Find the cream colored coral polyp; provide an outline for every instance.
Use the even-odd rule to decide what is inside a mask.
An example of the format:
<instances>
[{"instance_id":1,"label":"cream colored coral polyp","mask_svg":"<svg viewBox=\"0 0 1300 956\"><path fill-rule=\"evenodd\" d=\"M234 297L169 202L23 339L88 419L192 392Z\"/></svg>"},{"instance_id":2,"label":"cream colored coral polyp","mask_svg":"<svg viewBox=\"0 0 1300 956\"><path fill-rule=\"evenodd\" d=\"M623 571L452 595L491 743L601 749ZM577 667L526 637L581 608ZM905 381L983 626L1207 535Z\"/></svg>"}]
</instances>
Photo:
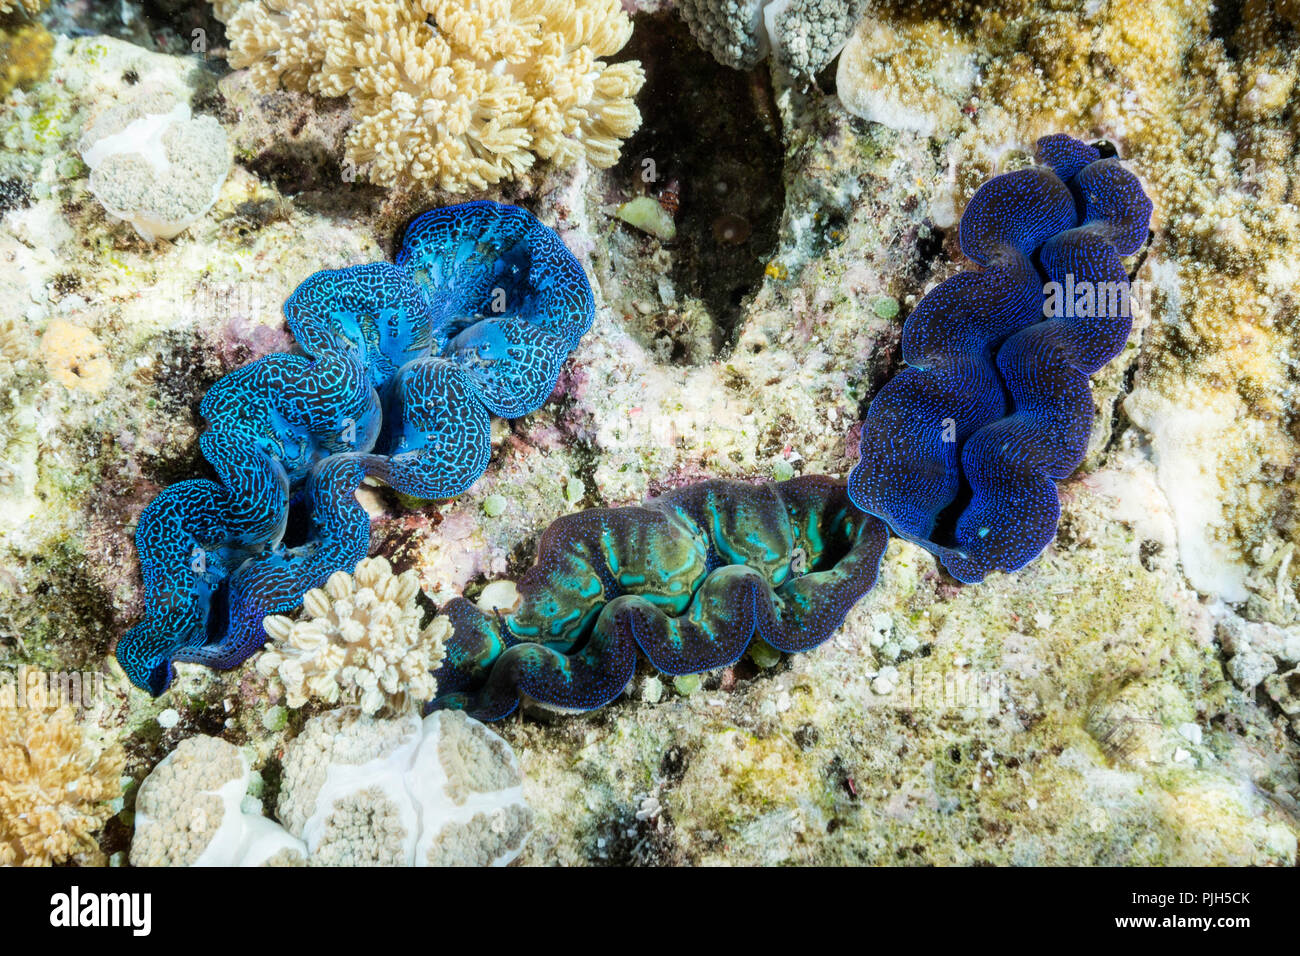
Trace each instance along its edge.
<instances>
[{"instance_id":1,"label":"cream colored coral polyp","mask_svg":"<svg viewBox=\"0 0 1300 956\"><path fill-rule=\"evenodd\" d=\"M345 141L346 160L376 183L391 186L410 180L457 192L470 188L481 189L521 174L539 157L565 167L585 158L596 166L616 163L622 143L641 122L633 100L645 79L637 63L607 64L597 58L618 52L631 36L632 24L617 0L360 0L346 5L330 0L308 0L290 8L282 3L247 2L230 14L231 66L249 69L256 85L268 90L279 87L350 98L355 122Z\"/></svg>"},{"instance_id":2,"label":"cream colored coral polyp","mask_svg":"<svg viewBox=\"0 0 1300 956\"><path fill-rule=\"evenodd\" d=\"M434 697L437 687L432 675L445 653L443 644L450 631L450 621L441 615L421 629L422 610L416 600L420 589L414 570L396 576L384 558L368 558L359 563L353 575L336 571L321 589L313 589L304 596L304 618L297 621L281 616L266 617L264 627L271 640L256 665L291 707L300 707L313 697L329 703L346 702L357 704L364 713L372 715L382 710L397 714L408 712Z\"/></svg>"}]
</instances>

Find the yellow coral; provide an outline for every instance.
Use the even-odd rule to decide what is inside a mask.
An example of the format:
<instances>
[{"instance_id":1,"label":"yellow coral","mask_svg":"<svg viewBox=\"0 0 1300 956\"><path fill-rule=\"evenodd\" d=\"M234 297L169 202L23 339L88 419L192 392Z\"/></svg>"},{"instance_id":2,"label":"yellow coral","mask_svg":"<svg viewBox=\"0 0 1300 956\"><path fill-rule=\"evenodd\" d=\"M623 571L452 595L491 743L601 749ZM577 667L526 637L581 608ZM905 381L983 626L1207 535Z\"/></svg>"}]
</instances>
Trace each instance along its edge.
<instances>
[{"instance_id":1,"label":"yellow coral","mask_svg":"<svg viewBox=\"0 0 1300 956\"><path fill-rule=\"evenodd\" d=\"M0 0L0 14L6 14L11 13L17 10L21 10L29 14L35 14L47 4L48 0Z\"/></svg>"},{"instance_id":2,"label":"yellow coral","mask_svg":"<svg viewBox=\"0 0 1300 956\"><path fill-rule=\"evenodd\" d=\"M41 340L41 348L48 373L52 379L67 388L84 391L95 396L102 393L112 380L113 368L102 343L92 331L60 319L51 321Z\"/></svg>"},{"instance_id":3,"label":"yellow coral","mask_svg":"<svg viewBox=\"0 0 1300 956\"><path fill-rule=\"evenodd\" d=\"M49 69L55 39L40 22L25 22L17 25L8 24L0 28L0 97L6 96L15 88L27 88L44 78Z\"/></svg>"},{"instance_id":4,"label":"yellow coral","mask_svg":"<svg viewBox=\"0 0 1300 956\"><path fill-rule=\"evenodd\" d=\"M99 752L87 739L67 707L48 712L29 708L0 708L0 864L45 865L69 861L87 865L102 865L105 859L93 836L113 812L109 802L120 794L120 779L125 757L119 743Z\"/></svg>"},{"instance_id":5,"label":"yellow coral","mask_svg":"<svg viewBox=\"0 0 1300 956\"><path fill-rule=\"evenodd\" d=\"M249 69L254 82L263 89L287 88L332 97L349 96L356 121L346 140L346 159L376 183L391 186L408 179L454 192L483 188L524 173L538 157L568 167L585 158L598 168L616 163L624 140L641 124L633 99L645 80L638 63L606 64L601 58L619 52L631 35L632 23L616 0L258 0L235 7L227 0L220 12L229 14L230 65Z\"/></svg>"},{"instance_id":6,"label":"yellow coral","mask_svg":"<svg viewBox=\"0 0 1300 956\"><path fill-rule=\"evenodd\" d=\"M341 700L357 704L369 716L385 708L398 714L412 709L433 697L437 687L431 673L445 655L443 644L451 629L449 619L439 615L424 628L419 627L423 613L416 601L420 588L414 570L396 576L384 558L367 558L358 564L353 575L340 571L331 576L323 589L313 589L304 596L305 619L296 622L284 616L266 617L263 625L272 640L256 664L259 672L272 679L273 686L286 693L288 706L300 707L312 696L333 704Z\"/></svg>"}]
</instances>

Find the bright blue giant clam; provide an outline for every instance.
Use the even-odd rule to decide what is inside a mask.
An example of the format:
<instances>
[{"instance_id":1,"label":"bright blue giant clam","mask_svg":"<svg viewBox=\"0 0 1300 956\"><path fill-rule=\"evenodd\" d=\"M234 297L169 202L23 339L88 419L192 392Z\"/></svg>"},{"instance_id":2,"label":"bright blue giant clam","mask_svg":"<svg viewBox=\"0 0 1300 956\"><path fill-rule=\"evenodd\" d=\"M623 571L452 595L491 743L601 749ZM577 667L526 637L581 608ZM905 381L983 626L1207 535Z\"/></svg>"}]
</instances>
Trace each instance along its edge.
<instances>
[{"instance_id":1,"label":"bright blue giant clam","mask_svg":"<svg viewBox=\"0 0 1300 956\"><path fill-rule=\"evenodd\" d=\"M144 582L145 617L119 640L116 655L133 683L158 695L172 681L174 660L198 662L220 668L235 667L264 645L263 617L296 609L305 593L339 570L350 570L368 553L369 520L353 494L365 477L375 476L404 494L429 500L459 495L481 476L489 459L490 414L515 418L541 407L555 387L562 364L594 320L594 296L582 268L556 234L523 209L491 202L472 202L426 212L407 226L394 264L379 262L314 273L284 303L285 318L303 354L272 353L215 382L199 408L208 426L199 443L217 478L182 481L163 490L143 511L135 534Z\"/></svg>"}]
</instances>

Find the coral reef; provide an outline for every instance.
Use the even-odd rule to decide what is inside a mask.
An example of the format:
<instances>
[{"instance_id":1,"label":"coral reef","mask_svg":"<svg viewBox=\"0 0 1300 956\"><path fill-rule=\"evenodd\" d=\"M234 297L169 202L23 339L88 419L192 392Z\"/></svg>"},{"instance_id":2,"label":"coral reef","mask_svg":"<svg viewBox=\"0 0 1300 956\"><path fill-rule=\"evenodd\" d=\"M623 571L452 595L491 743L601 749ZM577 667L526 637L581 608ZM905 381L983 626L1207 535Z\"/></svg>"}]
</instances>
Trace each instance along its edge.
<instances>
[{"instance_id":1,"label":"coral reef","mask_svg":"<svg viewBox=\"0 0 1300 956\"><path fill-rule=\"evenodd\" d=\"M532 815L521 792L522 779L513 752L504 740L469 717L454 712L378 722L341 709L312 719L286 748L278 815L288 831L306 842L312 865L505 865L518 855L531 827Z\"/></svg>"},{"instance_id":2,"label":"coral reef","mask_svg":"<svg viewBox=\"0 0 1300 956\"><path fill-rule=\"evenodd\" d=\"M310 697L332 704L342 701L356 705L367 716L383 710L402 713L434 697L436 686L431 673L444 657L444 641L451 629L449 619L440 615L421 628L423 610L415 600L420 588L414 569L395 576L386 558L368 558L360 562L353 573L335 571L322 588L309 591L302 597L306 617L296 622L285 616L269 617L262 623L272 640L257 661L257 671L271 679L272 691L285 694L289 707L301 707Z\"/></svg>"},{"instance_id":3,"label":"coral reef","mask_svg":"<svg viewBox=\"0 0 1300 956\"><path fill-rule=\"evenodd\" d=\"M0 865L38 866L69 862L85 865L103 865L104 856L93 836L114 812L112 802L121 792L120 778L126 757L119 743L104 746L93 743L68 706L51 711L29 707L0 706Z\"/></svg>"},{"instance_id":4,"label":"coral reef","mask_svg":"<svg viewBox=\"0 0 1300 956\"><path fill-rule=\"evenodd\" d=\"M526 865L1296 865L1300 787L1293 642L1300 619L1295 391L1298 171L1296 3L1261 0L1211 5L1191 0L873 0L868 90L838 78L795 89L775 69L731 70L697 47L667 0L627 0L637 27L622 55L645 64L644 123L613 168L535 166L488 198L522 202L559 232L593 278L596 319L541 410L491 427L491 463L470 494L411 510L389 488L361 487L374 552L413 569L438 604L462 593L488 607L479 586L526 570L543 529L576 509L622 507L700 480L847 474L858 459L859 427L871 399L901 364L899 332L925 292L965 268L957 217L984 181L1031 164L1034 139L1057 130L1113 144L1153 201L1159 231L1134 260L1134 329L1123 352L1092 379L1094 424L1085 463L1060 488L1061 519L1054 543L1021 570L962 587L925 550L898 537L888 543L877 584L816 653L781 656L758 642L735 665L674 680L642 661L618 704L573 720L510 719L491 726L517 751L536 825L517 862ZM56 35L50 72L0 101L0 300L0 476L0 665L103 671L105 708L87 735L126 743L136 780L187 736L215 733L238 744L254 769L249 789L275 807L283 751L301 725L251 666L224 672L181 662L172 692L156 699L135 691L110 656L113 642L145 609L131 540L141 511L165 485L200 475L198 400L221 374L293 344L277 308L312 271L387 258L394 227L427 202L339 178L350 101L255 90L246 70L225 74L219 45L196 57L182 28L209 11L178 0L59 0L41 22ZM179 242L148 245L106 220L75 150L83 119L161 75L197 112L219 114L238 156L219 201ZM670 179L681 185L671 244L616 219L620 204L665 192ZM125 849L130 809L105 825L103 852ZM748 222L749 239L730 246L734 216Z\"/></svg>"},{"instance_id":5,"label":"coral reef","mask_svg":"<svg viewBox=\"0 0 1300 956\"><path fill-rule=\"evenodd\" d=\"M136 796L134 834L129 858L133 866L223 866L304 865L307 857L305 846L257 810L243 808L251 774L248 760L234 745L215 737L200 735L183 740L147 775Z\"/></svg>"},{"instance_id":6,"label":"coral reef","mask_svg":"<svg viewBox=\"0 0 1300 956\"><path fill-rule=\"evenodd\" d=\"M375 475L402 493L426 500L457 496L481 476L489 456L489 413L515 418L537 409L553 391L562 363L591 324L595 305L584 272L557 236L524 210L486 201L429 211L409 223L394 265L383 262L315 273L298 287L283 306L288 326L308 356L273 353L217 381L200 407L210 426L200 446L222 480L185 481L165 489L142 514L136 536L145 586L146 618L121 637L116 656L136 685L161 694L173 677L172 661L189 661L225 668L236 666L265 644L263 618L292 610L336 571L354 567L368 554L370 519L353 494L366 477ZM310 502L306 542L286 544L291 497Z\"/></svg>"},{"instance_id":7,"label":"coral reef","mask_svg":"<svg viewBox=\"0 0 1300 956\"><path fill-rule=\"evenodd\" d=\"M974 194L960 221L961 250L986 269L954 275L925 296L903 324L901 353L907 365L874 396L862 428L860 461L848 479L849 496L858 507L885 520L897 534L932 551L955 578L978 583L991 570L1016 571L1038 555L1054 537L1060 514L1055 482L1068 477L1084 460L1094 415L1087 379L1124 349L1132 325L1128 277L1120 258L1135 253L1147 239L1152 206L1136 177L1113 159L1103 159L1094 147L1060 134L1038 141L1039 166L1006 173L987 182ZM954 526L935 532L941 514L958 504Z\"/></svg>"},{"instance_id":8,"label":"coral reef","mask_svg":"<svg viewBox=\"0 0 1300 956\"><path fill-rule=\"evenodd\" d=\"M90 172L90 189L111 216L130 222L145 241L174 238L208 212L216 202L230 169L231 155L224 130L213 116L192 117L189 105L164 88L144 89L138 96L108 108L88 124L77 147Z\"/></svg>"},{"instance_id":9,"label":"coral reef","mask_svg":"<svg viewBox=\"0 0 1300 956\"><path fill-rule=\"evenodd\" d=\"M702 672L734 664L756 637L781 651L805 651L830 638L854 603L873 586L888 535L882 524L851 507L842 484L820 476L805 476L784 482L757 486L716 480L682 488L635 508L587 511L560 519L541 536L537 563L519 579L514 605L482 610L460 597L444 609L454 624L446 659L436 676L442 693L432 706L462 708L480 719L497 720L515 711L521 694L543 705L566 710L590 710L617 698L633 676L638 646L658 670L675 675Z\"/></svg>"},{"instance_id":10,"label":"coral reef","mask_svg":"<svg viewBox=\"0 0 1300 956\"><path fill-rule=\"evenodd\" d=\"M355 121L346 141L346 159L376 183L389 186L408 181L453 192L483 188L521 175L538 157L565 168L584 158L599 168L616 163L622 142L640 125L640 115L633 101L644 79L636 62L608 64L601 59L619 52L632 32L631 22L617 0L367 0L345 4L324 0L296 4L258 1L241 5L221 4L232 46L230 65L250 68L255 82L265 90L284 88L350 99Z\"/></svg>"}]
</instances>

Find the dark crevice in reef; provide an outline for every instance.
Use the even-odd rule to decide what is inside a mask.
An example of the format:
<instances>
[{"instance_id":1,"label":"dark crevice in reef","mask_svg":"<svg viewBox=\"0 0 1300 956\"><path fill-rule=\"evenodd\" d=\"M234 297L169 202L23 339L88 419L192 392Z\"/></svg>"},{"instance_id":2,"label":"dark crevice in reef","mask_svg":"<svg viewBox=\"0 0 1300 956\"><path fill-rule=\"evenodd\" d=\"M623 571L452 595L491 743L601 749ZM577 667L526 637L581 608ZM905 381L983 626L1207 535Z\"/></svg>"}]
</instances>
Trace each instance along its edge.
<instances>
[{"instance_id":1,"label":"dark crevice in reef","mask_svg":"<svg viewBox=\"0 0 1300 956\"><path fill-rule=\"evenodd\" d=\"M747 299L758 289L777 240L784 205L783 148L766 69L742 72L723 67L696 45L679 18L665 14L637 18L637 27L623 55L643 62L648 78L637 100L644 120L610 174L614 204L639 195L655 196L670 209L676 192L676 239L662 243L616 220L613 255L636 261L636 272L654 275L657 261L672 260L665 274L677 301L664 301L653 277L641 288L614 262L621 288L611 302L633 325L632 334L668 362L704 362L731 344ZM684 318L692 298L708 313L701 332L699 319ZM645 315L645 300L654 308Z\"/></svg>"},{"instance_id":2,"label":"dark crevice in reef","mask_svg":"<svg viewBox=\"0 0 1300 956\"><path fill-rule=\"evenodd\" d=\"M1098 151L1102 159L1113 158L1119 155L1117 147L1108 140L1103 139L1092 142L1092 144Z\"/></svg>"},{"instance_id":3,"label":"dark crevice in reef","mask_svg":"<svg viewBox=\"0 0 1300 956\"><path fill-rule=\"evenodd\" d=\"M1236 59L1239 53L1239 47L1235 40L1236 31L1243 21L1242 10L1245 0L1216 0L1209 8L1210 37L1222 40L1226 52L1230 58Z\"/></svg>"},{"instance_id":4,"label":"dark crevice in reef","mask_svg":"<svg viewBox=\"0 0 1300 956\"><path fill-rule=\"evenodd\" d=\"M45 16L51 30L74 37L104 35L128 42L147 50L182 56L197 53L208 53L206 59L215 63L222 72L226 71L224 57L210 55L225 49L225 28L215 17L212 4L190 0L142 0L138 4L109 2L98 0L66 0L62 3L52 4Z\"/></svg>"},{"instance_id":5,"label":"dark crevice in reef","mask_svg":"<svg viewBox=\"0 0 1300 956\"><path fill-rule=\"evenodd\" d=\"M922 283L928 278L934 267L934 263L944 256L944 242L947 235L943 229L931 225L921 228L918 232L916 243L916 258L913 272L916 279Z\"/></svg>"}]
</instances>

